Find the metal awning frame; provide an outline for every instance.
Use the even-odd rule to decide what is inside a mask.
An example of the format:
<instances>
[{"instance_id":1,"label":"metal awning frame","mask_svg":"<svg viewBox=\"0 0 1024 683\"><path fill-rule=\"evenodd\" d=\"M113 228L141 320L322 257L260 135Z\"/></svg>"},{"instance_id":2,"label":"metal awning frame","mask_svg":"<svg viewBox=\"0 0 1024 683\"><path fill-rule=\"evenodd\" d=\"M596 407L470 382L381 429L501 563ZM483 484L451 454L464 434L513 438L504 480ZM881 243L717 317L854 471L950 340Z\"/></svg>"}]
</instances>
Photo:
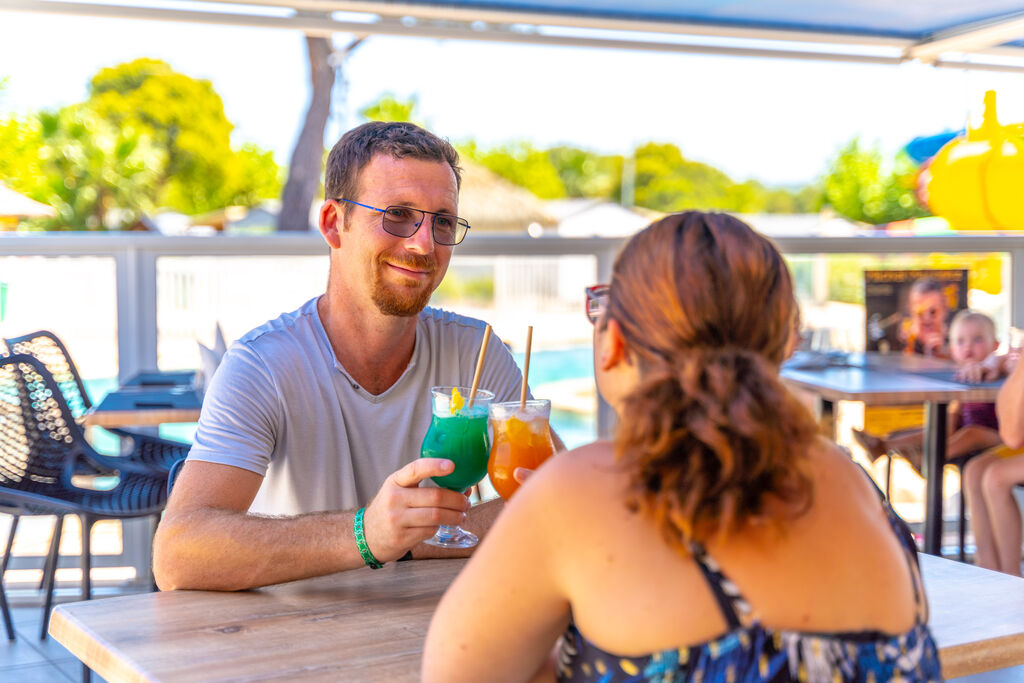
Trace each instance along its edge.
<instances>
[{"instance_id":1,"label":"metal awning frame","mask_svg":"<svg viewBox=\"0 0 1024 683\"><path fill-rule=\"evenodd\" d=\"M226 25L256 28L295 30L309 35L328 36L338 33L461 40L727 56L738 56L895 65L916 60L939 67L996 71L1024 72L1024 48L1004 45L1024 36L1024 12L980 23L955 27L918 42L890 36L692 23L652 21L495 9L483 9L395 2L315 0L177 0L172 9L137 0L72 2L57 0L0 0L0 10L109 18Z\"/></svg>"}]
</instances>

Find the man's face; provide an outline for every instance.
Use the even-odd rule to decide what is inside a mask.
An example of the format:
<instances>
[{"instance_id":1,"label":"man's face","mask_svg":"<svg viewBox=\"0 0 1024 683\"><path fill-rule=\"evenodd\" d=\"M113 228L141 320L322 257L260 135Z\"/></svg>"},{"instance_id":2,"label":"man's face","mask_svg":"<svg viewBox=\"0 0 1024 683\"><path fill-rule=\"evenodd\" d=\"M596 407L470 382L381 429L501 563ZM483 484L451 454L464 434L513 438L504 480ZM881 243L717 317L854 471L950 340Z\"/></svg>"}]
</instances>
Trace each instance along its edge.
<instances>
[{"instance_id":1,"label":"man's face","mask_svg":"<svg viewBox=\"0 0 1024 683\"><path fill-rule=\"evenodd\" d=\"M910 300L911 314L920 334L928 332L944 332L945 320L948 312L943 295L939 292L932 291L921 294L911 293Z\"/></svg>"},{"instance_id":2,"label":"man's face","mask_svg":"<svg viewBox=\"0 0 1024 683\"><path fill-rule=\"evenodd\" d=\"M359 280L349 280L356 291L365 291L378 310L386 315L411 316L418 314L427 304L432 293L444 278L451 257L452 247L435 244L431 229L432 217L427 215L415 234L406 238L396 237L383 230L381 212L340 202L345 214L344 228L339 234L346 279L355 275ZM397 159L388 155L375 155L359 175L356 196L346 198L381 209L391 206L402 206L440 213L457 214L458 191L454 172L447 163L412 159Z\"/></svg>"}]
</instances>

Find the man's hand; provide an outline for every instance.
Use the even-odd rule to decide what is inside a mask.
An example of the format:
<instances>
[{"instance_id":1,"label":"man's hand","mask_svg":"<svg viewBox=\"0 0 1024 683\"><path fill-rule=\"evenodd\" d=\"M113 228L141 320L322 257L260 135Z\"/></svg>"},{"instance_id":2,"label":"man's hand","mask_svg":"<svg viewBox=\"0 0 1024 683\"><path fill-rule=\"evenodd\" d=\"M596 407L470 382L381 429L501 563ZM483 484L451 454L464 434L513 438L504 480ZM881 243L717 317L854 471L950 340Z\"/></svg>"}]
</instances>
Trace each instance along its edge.
<instances>
[{"instance_id":1,"label":"man's hand","mask_svg":"<svg viewBox=\"0 0 1024 683\"><path fill-rule=\"evenodd\" d=\"M416 544L433 536L439 525L457 525L463 521L471 503L459 492L441 488L419 488L419 483L427 478L449 474L454 470L454 463L450 460L434 458L420 458L393 473L385 480L377 494L367 507L364 516L364 526L367 543L373 555L381 562L395 561Z\"/></svg>"},{"instance_id":2,"label":"man's hand","mask_svg":"<svg viewBox=\"0 0 1024 683\"><path fill-rule=\"evenodd\" d=\"M917 339L921 343L924 355L929 356L946 356L945 338L942 332L927 332Z\"/></svg>"}]
</instances>

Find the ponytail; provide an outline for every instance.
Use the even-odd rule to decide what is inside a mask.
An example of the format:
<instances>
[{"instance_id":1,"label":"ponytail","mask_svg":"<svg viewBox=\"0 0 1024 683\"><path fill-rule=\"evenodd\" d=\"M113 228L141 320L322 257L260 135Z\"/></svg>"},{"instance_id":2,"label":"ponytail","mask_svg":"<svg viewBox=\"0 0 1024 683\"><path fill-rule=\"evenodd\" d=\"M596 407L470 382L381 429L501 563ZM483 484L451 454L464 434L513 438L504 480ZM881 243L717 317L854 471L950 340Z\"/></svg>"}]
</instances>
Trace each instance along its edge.
<instances>
[{"instance_id":1,"label":"ponytail","mask_svg":"<svg viewBox=\"0 0 1024 683\"><path fill-rule=\"evenodd\" d=\"M805 511L812 501L811 482L802 465L808 447L818 433L814 419L780 382L777 367L758 353L732 346L717 348L698 347L679 351L672 362L660 362L644 371L644 379L622 403L615 448L620 462L631 475L628 497L631 509L652 515L670 544L687 549L690 541L703 542L714 536L731 534L765 511L766 498L775 496L794 517Z\"/></svg>"}]
</instances>

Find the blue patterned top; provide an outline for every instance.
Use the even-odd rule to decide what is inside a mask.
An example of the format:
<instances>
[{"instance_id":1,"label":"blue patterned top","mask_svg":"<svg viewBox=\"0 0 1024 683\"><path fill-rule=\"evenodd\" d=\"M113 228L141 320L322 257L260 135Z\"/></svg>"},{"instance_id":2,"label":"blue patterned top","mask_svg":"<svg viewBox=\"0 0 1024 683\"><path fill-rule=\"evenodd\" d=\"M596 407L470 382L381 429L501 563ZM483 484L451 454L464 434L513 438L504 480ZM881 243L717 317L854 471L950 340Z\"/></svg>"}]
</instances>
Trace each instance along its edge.
<instances>
[{"instance_id":1,"label":"blue patterned top","mask_svg":"<svg viewBox=\"0 0 1024 683\"><path fill-rule=\"evenodd\" d=\"M875 631L818 633L765 628L759 622L743 623L752 611L741 593L699 544L693 544L693 555L703 573L729 627L725 634L708 642L641 656L620 656L602 650L587 640L571 622L559 645L558 680L576 683L629 683L638 682L679 683L693 681L762 682L907 681L942 681L937 647L926 624L924 598L915 572L911 571L917 614L914 625L905 633L893 635ZM908 553L908 563L917 564L916 546L906 524L885 504L891 526Z\"/></svg>"}]
</instances>

